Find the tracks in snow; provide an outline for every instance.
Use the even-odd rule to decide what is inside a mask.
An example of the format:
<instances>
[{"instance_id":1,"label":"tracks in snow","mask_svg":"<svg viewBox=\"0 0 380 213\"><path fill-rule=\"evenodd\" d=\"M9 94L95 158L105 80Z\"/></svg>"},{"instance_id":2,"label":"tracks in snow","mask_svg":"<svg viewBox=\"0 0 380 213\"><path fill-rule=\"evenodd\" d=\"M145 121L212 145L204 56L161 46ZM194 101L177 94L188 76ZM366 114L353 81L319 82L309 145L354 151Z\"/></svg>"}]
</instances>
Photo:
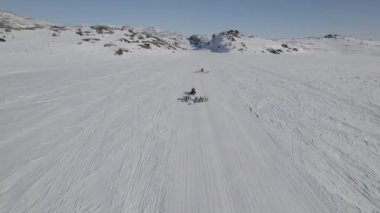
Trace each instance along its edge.
<instances>
[{"instance_id":1,"label":"tracks in snow","mask_svg":"<svg viewBox=\"0 0 380 213\"><path fill-rule=\"evenodd\" d=\"M169 194L169 200L173 200L168 207L169 212L306 212L322 212L329 211L313 192L280 150L274 144L272 140L250 115L244 105L231 91L213 72L219 72L214 63L213 71L207 75L202 75L184 72L184 84L185 88L195 87L199 95L206 95L211 98L208 102L188 106L180 103L178 107L183 115L178 117L182 117L180 128L180 139L175 149L178 153L171 158L171 173L174 174L172 187ZM206 66L213 66L208 62L198 58Z\"/></svg>"},{"instance_id":2,"label":"tracks in snow","mask_svg":"<svg viewBox=\"0 0 380 213\"><path fill-rule=\"evenodd\" d=\"M247 104L257 116L264 127L275 140L278 147L291 158L294 164L317 193L324 194L320 196L333 208L348 211L358 208L369 211L377 208L379 204L378 193L375 189L378 181L379 168L376 163L379 158L377 142L380 135L375 132L379 125L378 114L374 108L364 102L355 102L355 93L348 95L341 91L335 91L331 88L327 87L320 88L316 83L305 83L292 77L286 76L290 74L281 70L272 71L258 67L244 61L224 66L218 73L218 77L227 83L237 97ZM243 65L244 69L240 69L236 64ZM371 128L362 128L366 126Z\"/></svg>"},{"instance_id":3,"label":"tracks in snow","mask_svg":"<svg viewBox=\"0 0 380 213\"><path fill-rule=\"evenodd\" d=\"M1 138L0 143L0 212L215 212L327 212L349 208L332 199L328 203L324 197L328 192L321 192L318 188L322 183L317 182L320 166L327 165L326 169L334 168L338 178L345 174L351 175L348 170L339 170L340 161L332 161L326 149L336 151L338 147L326 142L302 144L311 136L326 132L321 123L316 130L310 127L313 113L305 112L297 116L297 110L311 107L314 113L325 117L326 111L318 105L313 107L305 102L314 98L332 106L341 104L340 100L336 101L327 93L308 87L299 82L251 66L251 61L236 66L237 61L226 61L224 57L185 53L181 56L149 56L138 62L128 61L111 64L98 64L89 68L62 67L48 71L42 68L32 72L1 75L0 82L8 82L0 87L8 89L0 95ZM196 88L198 95L205 95L210 98L208 102L189 105L176 100L192 87ZM351 161L345 162L359 170L368 171L367 167ZM201 66L212 70L206 74L193 73ZM348 185L340 185L342 190L353 188L349 180L345 179ZM376 181L375 171L367 177L367 182ZM251 115L249 107L255 112L258 117ZM353 136L342 129L342 135ZM369 105L365 113L372 112ZM278 128L272 128L267 122ZM320 157L327 157L321 162Z\"/></svg>"}]
</instances>

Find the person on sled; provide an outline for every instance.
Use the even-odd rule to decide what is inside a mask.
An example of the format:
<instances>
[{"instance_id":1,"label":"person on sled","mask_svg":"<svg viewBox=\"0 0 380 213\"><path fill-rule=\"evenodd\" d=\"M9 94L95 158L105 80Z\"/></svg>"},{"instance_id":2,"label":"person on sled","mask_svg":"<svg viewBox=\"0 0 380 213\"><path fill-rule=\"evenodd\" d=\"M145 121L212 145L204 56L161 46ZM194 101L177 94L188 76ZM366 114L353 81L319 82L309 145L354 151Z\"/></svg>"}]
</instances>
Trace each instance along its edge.
<instances>
[{"instance_id":1,"label":"person on sled","mask_svg":"<svg viewBox=\"0 0 380 213\"><path fill-rule=\"evenodd\" d=\"M191 95L195 95L196 93L195 88L192 88L189 94Z\"/></svg>"}]
</instances>

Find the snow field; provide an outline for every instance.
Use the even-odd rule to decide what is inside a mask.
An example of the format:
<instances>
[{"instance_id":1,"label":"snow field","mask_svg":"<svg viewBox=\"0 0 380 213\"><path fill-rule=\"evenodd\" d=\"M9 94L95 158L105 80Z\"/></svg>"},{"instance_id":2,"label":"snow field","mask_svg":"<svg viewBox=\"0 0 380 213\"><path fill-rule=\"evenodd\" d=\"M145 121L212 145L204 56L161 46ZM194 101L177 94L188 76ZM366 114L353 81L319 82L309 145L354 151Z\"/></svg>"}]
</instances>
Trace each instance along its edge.
<instances>
[{"instance_id":1,"label":"snow field","mask_svg":"<svg viewBox=\"0 0 380 213\"><path fill-rule=\"evenodd\" d=\"M378 73L379 61L376 56L361 56L304 54L294 55L215 54L204 51L186 51L175 53L138 53L124 57L115 57L99 50L92 53L86 50L57 49L50 47L55 53L1 53L6 60L0 62L0 212L378 212L380 207L380 158L379 154L380 124L380 77ZM189 105L176 100L194 86L198 94L210 97L208 102ZM202 67L211 72L205 74L195 73Z\"/></svg>"}]
</instances>

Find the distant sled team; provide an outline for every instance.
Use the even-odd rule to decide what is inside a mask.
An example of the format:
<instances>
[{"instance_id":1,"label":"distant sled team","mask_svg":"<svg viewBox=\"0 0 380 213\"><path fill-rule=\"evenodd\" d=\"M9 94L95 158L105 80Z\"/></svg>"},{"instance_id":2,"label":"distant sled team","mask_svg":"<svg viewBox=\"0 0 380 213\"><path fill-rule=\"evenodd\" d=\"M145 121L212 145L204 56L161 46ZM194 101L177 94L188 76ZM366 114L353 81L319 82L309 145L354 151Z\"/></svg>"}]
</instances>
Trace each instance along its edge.
<instances>
[{"instance_id":1,"label":"distant sled team","mask_svg":"<svg viewBox=\"0 0 380 213\"><path fill-rule=\"evenodd\" d=\"M179 101L184 102L191 104L191 102L196 103L206 102L208 101L208 97L206 96L195 96L197 93L194 87L190 90L190 92L184 92L186 95L181 98L178 98ZM207 73L210 71L205 71L204 68L202 68L198 71L195 72L202 73Z\"/></svg>"},{"instance_id":2,"label":"distant sled team","mask_svg":"<svg viewBox=\"0 0 380 213\"><path fill-rule=\"evenodd\" d=\"M206 102L208 101L208 97L206 96L196 96L193 98L190 96L185 96L182 98L178 100L180 100L184 102L194 102L192 103Z\"/></svg>"},{"instance_id":3,"label":"distant sled team","mask_svg":"<svg viewBox=\"0 0 380 213\"><path fill-rule=\"evenodd\" d=\"M182 97L182 98L177 99L180 100L180 101L189 103L190 102L197 103L202 102L206 102L208 101L208 97L206 96L195 96L196 93L195 88L192 88L190 92L184 92L188 95Z\"/></svg>"},{"instance_id":4,"label":"distant sled team","mask_svg":"<svg viewBox=\"0 0 380 213\"><path fill-rule=\"evenodd\" d=\"M207 71L203 68L199 69L201 70L196 71L196 73L208 73L211 71Z\"/></svg>"}]
</instances>

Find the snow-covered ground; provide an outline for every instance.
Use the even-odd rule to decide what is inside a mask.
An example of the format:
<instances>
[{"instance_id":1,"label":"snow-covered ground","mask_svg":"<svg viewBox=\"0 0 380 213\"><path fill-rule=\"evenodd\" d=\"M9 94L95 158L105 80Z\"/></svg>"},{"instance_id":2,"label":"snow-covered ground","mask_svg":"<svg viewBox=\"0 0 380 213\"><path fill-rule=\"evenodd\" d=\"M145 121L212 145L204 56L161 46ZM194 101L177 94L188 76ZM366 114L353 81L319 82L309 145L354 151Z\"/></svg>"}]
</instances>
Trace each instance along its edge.
<instances>
[{"instance_id":1,"label":"snow-covered ground","mask_svg":"<svg viewBox=\"0 0 380 213\"><path fill-rule=\"evenodd\" d=\"M228 48L244 41L248 51L232 51L227 53L205 50L175 50L155 47L150 50L138 47L137 43L128 44L131 52L116 57L112 50L103 46L110 41L118 41L120 34L131 39L131 34L146 36L140 40L149 40L145 33L137 30L117 29L111 34L91 34L100 41L77 43L84 41L73 26L53 37L51 29L2 32L7 38L0 46L0 212L191 212L317 212L380 212L380 42L345 38L332 39L320 38L275 41L258 38L237 38L229 45L230 40L220 37L212 42L225 41ZM149 29L151 36L163 36L168 45L186 46L180 35ZM194 86L198 96L208 96L208 102L191 104L180 100ZM268 48L282 48L284 54L272 54L262 51ZM94 30L90 27L82 27L83 31ZM293 46L299 50L287 53ZM213 48L218 48L218 44L210 42Z\"/></svg>"}]
</instances>

